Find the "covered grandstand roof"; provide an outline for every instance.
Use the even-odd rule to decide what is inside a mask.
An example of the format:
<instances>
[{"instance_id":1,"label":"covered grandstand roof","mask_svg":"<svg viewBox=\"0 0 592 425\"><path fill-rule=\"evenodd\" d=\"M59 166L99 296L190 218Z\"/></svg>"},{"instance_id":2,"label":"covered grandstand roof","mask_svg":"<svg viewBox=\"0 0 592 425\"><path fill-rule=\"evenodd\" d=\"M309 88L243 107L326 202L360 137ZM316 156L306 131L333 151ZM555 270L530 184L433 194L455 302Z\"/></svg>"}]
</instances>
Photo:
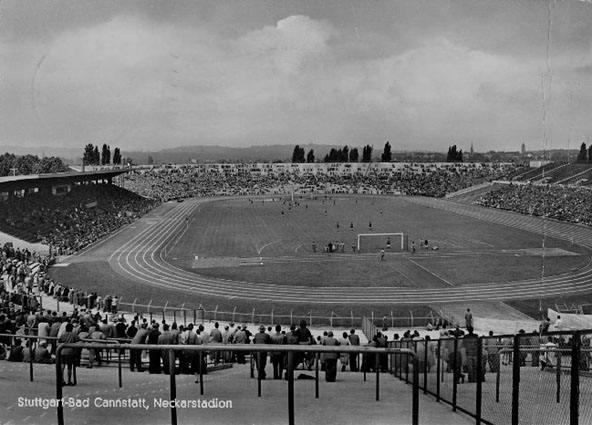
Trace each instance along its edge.
<instances>
[{"instance_id":1,"label":"covered grandstand roof","mask_svg":"<svg viewBox=\"0 0 592 425\"><path fill-rule=\"evenodd\" d=\"M114 169L85 172L69 172L50 174L40 174L0 177L0 191L3 192L7 191L25 189L43 187L49 187L74 183L79 182L92 181L112 178L129 171L129 169L120 168Z\"/></svg>"}]
</instances>

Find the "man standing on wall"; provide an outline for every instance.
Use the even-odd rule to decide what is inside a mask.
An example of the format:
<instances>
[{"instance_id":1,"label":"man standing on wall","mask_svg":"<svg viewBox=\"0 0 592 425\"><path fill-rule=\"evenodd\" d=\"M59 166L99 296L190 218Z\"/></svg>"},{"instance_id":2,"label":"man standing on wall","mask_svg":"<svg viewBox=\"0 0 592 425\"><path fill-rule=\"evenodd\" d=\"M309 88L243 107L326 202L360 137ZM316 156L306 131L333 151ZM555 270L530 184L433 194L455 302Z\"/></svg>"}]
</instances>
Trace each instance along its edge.
<instances>
[{"instance_id":1,"label":"man standing on wall","mask_svg":"<svg viewBox=\"0 0 592 425\"><path fill-rule=\"evenodd\" d=\"M266 374L265 369L267 361L267 352L254 352L257 366L258 374L258 379L266 379ZM260 325L259 332L254 337L254 344L271 344L271 340L270 335L265 332L266 329L264 325Z\"/></svg>"},{"instance_id":2,"label":"man standing on wall","mask_svg":"<svg viewBox=\"0 0 592 425\"><path fill-rule=\"evenodd\" d=\"M358 370L358 353L350 353L350 371L355 372L359 371ZM355 330L351 328L350 334L348 337L351 345L354 346L359 346L360 344L360 340L359 336L355 334Z\"/></svg>"},{"instance_id":3,"label":"man standing on wall","mask_svg":"<svg viewBox=\"0 0 592 425\"><path fill-rule=\"evenodd\" d=\"M465 314L465 326L468 330L468 328L473 328L473 317L471 312L469 308L468 308L466 313Z\"/></svg>"}]
</instances>

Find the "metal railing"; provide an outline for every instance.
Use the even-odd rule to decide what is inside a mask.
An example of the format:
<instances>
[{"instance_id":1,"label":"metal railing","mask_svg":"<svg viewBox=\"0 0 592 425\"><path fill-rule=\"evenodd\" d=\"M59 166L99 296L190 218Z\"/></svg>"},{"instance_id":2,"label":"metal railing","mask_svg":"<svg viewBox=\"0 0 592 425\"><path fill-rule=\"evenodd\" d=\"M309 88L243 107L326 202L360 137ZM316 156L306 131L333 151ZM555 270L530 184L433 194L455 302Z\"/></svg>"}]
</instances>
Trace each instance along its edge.
<instances>
[{"instance_id":1,"label":"metal railing","mask_svg":"<svg viewBox=\"0 0 592 425\"><path fill-rule=\"evenodd\" d=\"M434 396L437 401L449 404L453 411L461 411L475 418L475 424L508 424L517 425L521 423L586 424L592 422L592 404L588 402L588 396L592 391L592 350L590 346L591 330L570 332L552 332L545 334L498 335L489 337L426 339L389 342L389 346L404 349L411 349L416 353L419 377L419 389ZM415 373L414 367L395 353L388 362L390 372L403 381L409 382L410 373ZM493 375L493 379L486 378L488 371Z\"/></svg>"},{"instance_id":2,"label":"metal railing","mask_svg":"<svg viewBox=\"0 0 592 425\"><path fill-rule=\"evenodd\" d=\"M57 351L57 343L59 338L57 337L31 335L9 334L0 334L0 338L10 338L11 342L10 346L14 345L16 339L24 340L28 341L28 347L24 347L29 349L29 360L26 362L29 363L29 378L32 383L34 380L34 364L53 364L54 360L47 362L39 362L35 361L35 353L41 341L53 341ZM120 345L130 341L127 339L108 338L103 340L91 339L79 339L80 342L93 343L101 344L104 349L106 344L115 344ZM104 362L111 363L111 357L108 355ZM79 344L78 349L84 349L88 347ZM118 362L121 362L121 356L118 356ZM91 353L89 353L89 363L90 361L90 357Z\"/></svg>"},{"instance_id":3,"label":"metal railing","mask_svg":"<svg viewBox=\"0 0 592 425\"><path fill-rule=\"evenodd\" d=\"M378 332L378 327L374 324L373 320L365 316L363 316L362 321L362 331L366 337L369 341L372 341L375 336L376 336Z\"/></svg>"},{"instance_id":4,"label":"metal railing","mask_svg":"<svg viewBox=\"0 0 592 425\"><path fill-rule=\"evenodd\" d=\"M121 352L127 350L155 350L168 352L171 424L177 425L176 392L176 368L177 352L195 352L199 357L199 365L205 352L228 351L230 347L224 344L190 345L108 344L98 344L93 342L84 344L74 343L61 344L56 349L56 385L57 417L59 425L64 425L63 387L62 350L66 348L116 349L121 357ZM295 404L294 377L295 357L296 353L315 353L317 357L322 353L360 353L366 356L374 355L377 360L380 355L396 355L408 358L411 364L417 365L417 355L410 349L343 346L339 347L310 345L295 345L239 344L231 346L231 350L254 353L269 352L279 352L287 354L288 407L288 424L295 425ZM418 425L419 421L419 403L418 370L416 366L413 385L411 424ZM376 369L376 401L380 400L380 371ZM199 366L200 395L204 394L203 368ZM319 398L318 371L318 362L315 362L316 398ZM261 398L262 376L258 374L258 396ZM119 360L119 385L122 386L121 377L121 360Z\"/></svg>"},{"instance_id":5,"label":"metal railing","mask_svg":"<svg viewBox=\"0 0 592 425\"><path fill-rule=\"evenodd\" d=\"M328 314L316 314L311 311L306 313L290 311L290 313L277 313L273 310L258 310L254 308L249 312L239 312L236 307L231 311L219 310L217 305L214 309L207 309L201 305L197 308L176 307L168 305L155 305L151 302L144 304L124 302L119 301L119 307L120 311L116 314L120 314L124 311L147 316L151 319L162 319L186 324L187 322L198 323L221 321L232 323L273 324L289 325L298 322L302 319L306 319L309 326L349 327L354 328L360 328L365 318L375 323L380 318L374 316L374 312L369 312L369 317L355 315L352 310L349 315L340 315L333 310ZM384 319L380 319L380 324L384 322L389 327L415 327L419 323L423 325L429 322L433 323L435 319L433 315L423 316L414 316L411 310L408 316L397 316L392 313Z\"/></svg>"}]
</instances>

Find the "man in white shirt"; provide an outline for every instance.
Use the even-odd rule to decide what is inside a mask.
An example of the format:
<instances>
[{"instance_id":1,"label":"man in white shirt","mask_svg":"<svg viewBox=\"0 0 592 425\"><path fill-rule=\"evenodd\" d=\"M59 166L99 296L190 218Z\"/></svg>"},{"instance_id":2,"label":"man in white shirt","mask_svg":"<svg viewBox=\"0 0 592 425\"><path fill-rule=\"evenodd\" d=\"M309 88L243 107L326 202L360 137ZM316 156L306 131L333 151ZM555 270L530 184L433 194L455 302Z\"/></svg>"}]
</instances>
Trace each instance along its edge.
<instances>
[{"instance_id":1,"label":"man in white shirt","mask_svg":"<svg viewBox=\"0 0 592 425\"><path fill-rule=\"evenodd\" d=\"M557 331L562 331L563 325L562 320L560 315L558 315L554 325L554 329Z\"/></svg>"}]
</instances>

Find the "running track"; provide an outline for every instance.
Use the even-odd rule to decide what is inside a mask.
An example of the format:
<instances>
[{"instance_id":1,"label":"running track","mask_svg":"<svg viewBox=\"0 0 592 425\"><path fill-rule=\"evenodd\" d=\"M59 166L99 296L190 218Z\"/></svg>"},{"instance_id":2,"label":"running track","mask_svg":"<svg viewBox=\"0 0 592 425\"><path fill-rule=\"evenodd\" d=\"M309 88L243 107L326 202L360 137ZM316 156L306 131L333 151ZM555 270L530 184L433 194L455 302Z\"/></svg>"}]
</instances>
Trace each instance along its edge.
<instances>
[{"instance_id":1,"label":"running track","mask_svg":"<svg viewBox=\"0 0 592 425\"><path fill-rule=\"evenodd\" d=\"M592 292L592 265L589 261L586 266L576 271L550 277L518 281L453 287L443 290L391 287L318 287L277 285L209 278L179 268L166 261L164 253L168 246L175 243L182 235L186 227L186 219L204 200L192 200L179 204L167 212L160 220L150 221L144 229L111 254L108 262L116 272L135 281L153 286L177 290L196 295L298 304L304 303L343 304L433 304L463 301L498 301L535 298ZM407 200L427 207L434 208L497 224L541 234L546 232L547 236L570 241L592 249L592 229L582 226L550 220L504 211L457 203L451 201L429 198L411 197Z\"/></svg>"}]
</instances>

